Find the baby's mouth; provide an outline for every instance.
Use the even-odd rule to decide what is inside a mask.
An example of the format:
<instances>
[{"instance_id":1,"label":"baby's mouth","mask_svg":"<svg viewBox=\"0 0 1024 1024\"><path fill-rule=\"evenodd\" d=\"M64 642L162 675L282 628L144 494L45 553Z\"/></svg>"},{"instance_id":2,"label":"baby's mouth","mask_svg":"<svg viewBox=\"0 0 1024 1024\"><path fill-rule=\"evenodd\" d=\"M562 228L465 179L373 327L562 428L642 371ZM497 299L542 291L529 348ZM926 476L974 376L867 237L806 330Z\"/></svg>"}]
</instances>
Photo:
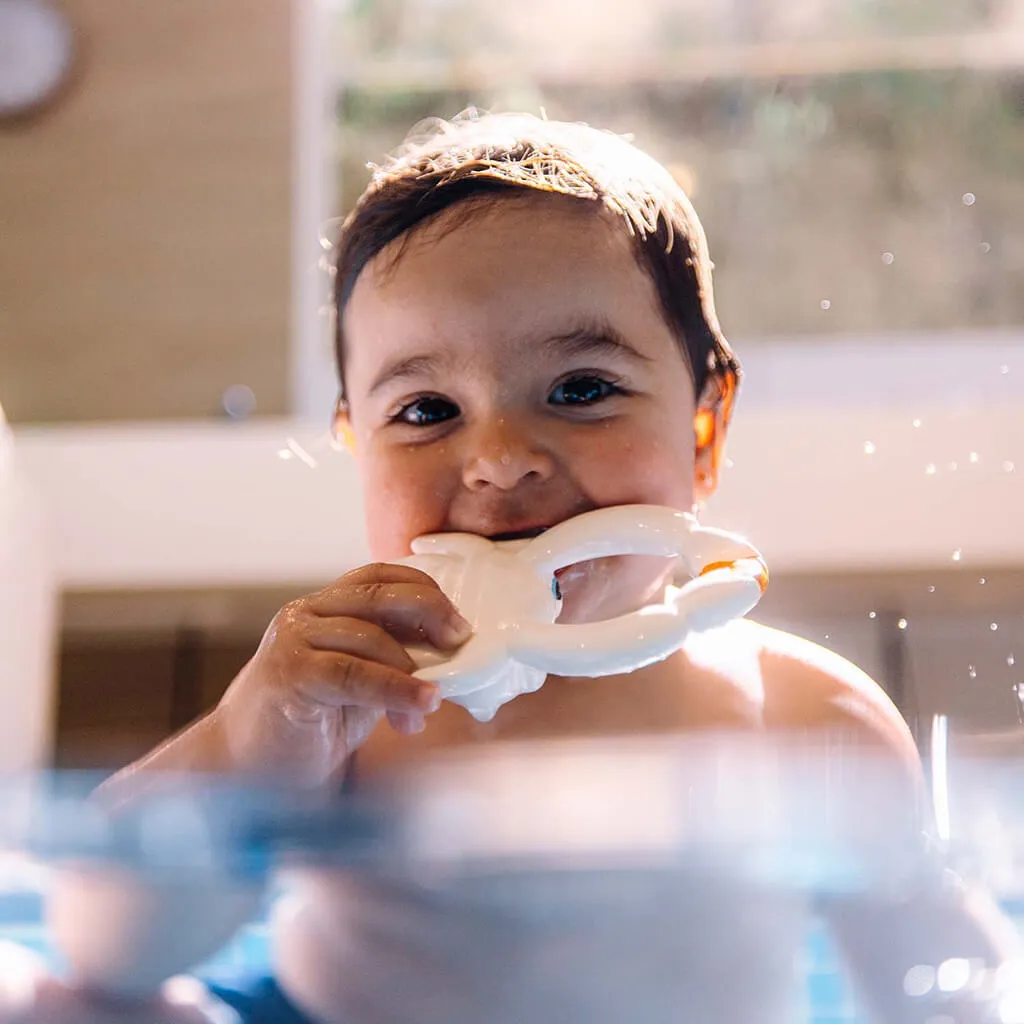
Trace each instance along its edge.
<instances>
[{"instance_id":1,"label":"baby's mouth","mask_svg":"<svg viewBox=\"0 0 1024 1024\"><path fill-rule=\"evenodd\" d=\"M495 542L510 541L528 539L532 539L544 533L549 527L542 526L516 531L509 531L490 535L488 539Z\"/></svg>"}]
</instances>

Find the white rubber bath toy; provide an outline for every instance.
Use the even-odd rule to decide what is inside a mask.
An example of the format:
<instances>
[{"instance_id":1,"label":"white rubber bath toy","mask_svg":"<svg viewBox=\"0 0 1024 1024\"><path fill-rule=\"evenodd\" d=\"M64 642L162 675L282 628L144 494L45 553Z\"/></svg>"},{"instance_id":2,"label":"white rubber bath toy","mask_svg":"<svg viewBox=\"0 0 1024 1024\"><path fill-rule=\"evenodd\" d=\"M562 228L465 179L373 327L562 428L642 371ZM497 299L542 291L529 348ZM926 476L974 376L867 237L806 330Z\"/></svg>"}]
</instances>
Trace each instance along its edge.
<instances>
[{"instance_id":1,"label":"white rubber bath toy","mask_svg":"<svg viewBox=\"0 0 1024 1024\"><path fill-rule=\"evenodd\" d=\"M768 581L761 555L743 539L724 531L699 526L692 515L659 506L633 505L601 509L567 520L533 539L496 542L474 534L438 534L418 538L412 543L413 555L399 562L429 573L474 628L473 636L451 657L432 648L410 647L419 677L439 684L443 698L465 707L479 721L489 721L508 700L540 688L549 674L594 677L628 672L663 659L681 647L688 632L716 627L745 614L756 605ZM679 557L688 580L680 587L670 587L664 603L648 606L617 618L586 624L556 624L561 605L554 574L557 569L593 559L629 554Z\"/></svg>"}]
</instances>

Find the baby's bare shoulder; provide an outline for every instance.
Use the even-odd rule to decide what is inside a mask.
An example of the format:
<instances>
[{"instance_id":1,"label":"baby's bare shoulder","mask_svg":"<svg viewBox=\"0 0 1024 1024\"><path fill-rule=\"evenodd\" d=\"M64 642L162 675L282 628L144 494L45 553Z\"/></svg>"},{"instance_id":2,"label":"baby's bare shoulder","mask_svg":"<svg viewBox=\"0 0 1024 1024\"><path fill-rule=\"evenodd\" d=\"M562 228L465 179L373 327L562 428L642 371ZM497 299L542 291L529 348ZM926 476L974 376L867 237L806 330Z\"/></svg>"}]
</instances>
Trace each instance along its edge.
<instances>
[{"instance_id":1,"label":"baby's bare shoulder","mask_svg":"<svg viewBox=\"0 0 1024 1024\"><path fill-rule=\"evenodd\" d=\"M700 671L726 678L734 687L741 687L760 703L763 726L769 730L790 730L827 729L843 733L859 742L884 747L903 758L917 762L916 746L902 716L881 687L864 672L837 654L798 636L745 620L705 634L697 634L687 646L689 661Z\"/></svg>"},{"instance_id":2,"label":"baby's bare shoulder","mask_svg":"<svg viewBox=\"0 0 1024 1024\"><path fill-rule=\"evenodd\" d=\"M828 728L847 733L861 742L880 745L909 760L917 761L916 747L904 719L880 685L864 672L838 654L810 641L789 633L745 621L742 632L748 644L756 648L764 694L764 720L767 728L790 729Z\"/></svg>"}]
</instances>

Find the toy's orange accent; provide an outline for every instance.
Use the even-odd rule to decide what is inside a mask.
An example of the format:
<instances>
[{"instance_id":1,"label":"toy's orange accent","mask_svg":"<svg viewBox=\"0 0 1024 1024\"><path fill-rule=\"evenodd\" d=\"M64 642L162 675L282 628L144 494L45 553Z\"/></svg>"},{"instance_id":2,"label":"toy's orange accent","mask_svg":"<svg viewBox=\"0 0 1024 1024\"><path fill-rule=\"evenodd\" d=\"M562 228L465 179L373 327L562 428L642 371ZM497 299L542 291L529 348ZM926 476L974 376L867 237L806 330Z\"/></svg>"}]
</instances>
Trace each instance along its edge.
<instances>
[{"instance_id":1,"label":"toy's orange accent","mask_svg":"<svg viewBox=\"0 0 1024 1024\"><path fill-rule=\"evenodd\" d=\"M718 569L731 569L754 578L758 584L762 595L766 591L769 581L769 575L767 567L760 558L750 557L734 561L721 561L709 563L701 570L700 575L702 576Z\"/></svg>"}]
</instances>

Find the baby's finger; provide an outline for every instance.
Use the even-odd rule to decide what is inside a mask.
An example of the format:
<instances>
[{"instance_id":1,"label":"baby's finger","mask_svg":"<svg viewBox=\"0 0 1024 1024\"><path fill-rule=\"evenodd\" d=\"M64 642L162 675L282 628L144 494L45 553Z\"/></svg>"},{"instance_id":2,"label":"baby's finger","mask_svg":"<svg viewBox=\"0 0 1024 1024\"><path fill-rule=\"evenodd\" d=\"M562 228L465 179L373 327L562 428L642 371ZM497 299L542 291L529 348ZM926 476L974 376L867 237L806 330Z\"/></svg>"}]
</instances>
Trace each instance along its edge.
<instances>
[{"instance_id":1,"label":"baby's finger","mask_svg":"<svg viewBox=\"0 0 1024 1024\"><path fill-rule=\"evenodd\" d=\"M325 617L359 618L377 624L402 643L427 642L441 649L450 649L458 646L468 638L473 630L437 586L417 583L378 582L347 583L330 588L310 599L308 607L314 615Z\"/></svg>"},{"instance_id":2,"label":"baby's finger","mask_svg":"<svg viewBox=\"0 0 1024 1024\"><path fill-rule=\"evenodd\" d=\"M338 617L324 617L313 615L306 620L304 631L304 636L309 647L315 650L347 654L369 661L376 661L411 675L416 670L413 660L401 643L379 625L362 619Z\"/></svg>"},{"instance_id":3,"label":"baby's finger","mask_svg":"<svg viewBox=\"0 0 1024 1024\"><path fill-rule=\"evenodd\" d=\"M329 590L339 584L406 583L419 583L429 586L437 587L436 581L427 573L417 568L390 563L378 562L362 566L349 572L325 589Z\"/></svg>"},{"instance_id":4,"label":"baby's finger","mask_svg":"<svg viewBox=\"0 0 1024 1024\"><path fill-rule=\"evenodd\" d=\"M305 671L302 678L296 680L297 687L308 699L325 707L339 708L353 706L400 712L429 713L438 709L441 697L437 687L386 665L345 654L311 650L305 660Z\"/></svg>"},{"instance_id":5,"label":"baby's finger","mask_svg":"<svg viewBox=\"0 0 1024 1024\"><path fill-rule=\"evenodd\" d=\"M389 711L387 715L388 721L395 730L403 735L414 735L423 731L426 725L425 715L415 712L399 712Z\"/></svg>"}]
</instances>

